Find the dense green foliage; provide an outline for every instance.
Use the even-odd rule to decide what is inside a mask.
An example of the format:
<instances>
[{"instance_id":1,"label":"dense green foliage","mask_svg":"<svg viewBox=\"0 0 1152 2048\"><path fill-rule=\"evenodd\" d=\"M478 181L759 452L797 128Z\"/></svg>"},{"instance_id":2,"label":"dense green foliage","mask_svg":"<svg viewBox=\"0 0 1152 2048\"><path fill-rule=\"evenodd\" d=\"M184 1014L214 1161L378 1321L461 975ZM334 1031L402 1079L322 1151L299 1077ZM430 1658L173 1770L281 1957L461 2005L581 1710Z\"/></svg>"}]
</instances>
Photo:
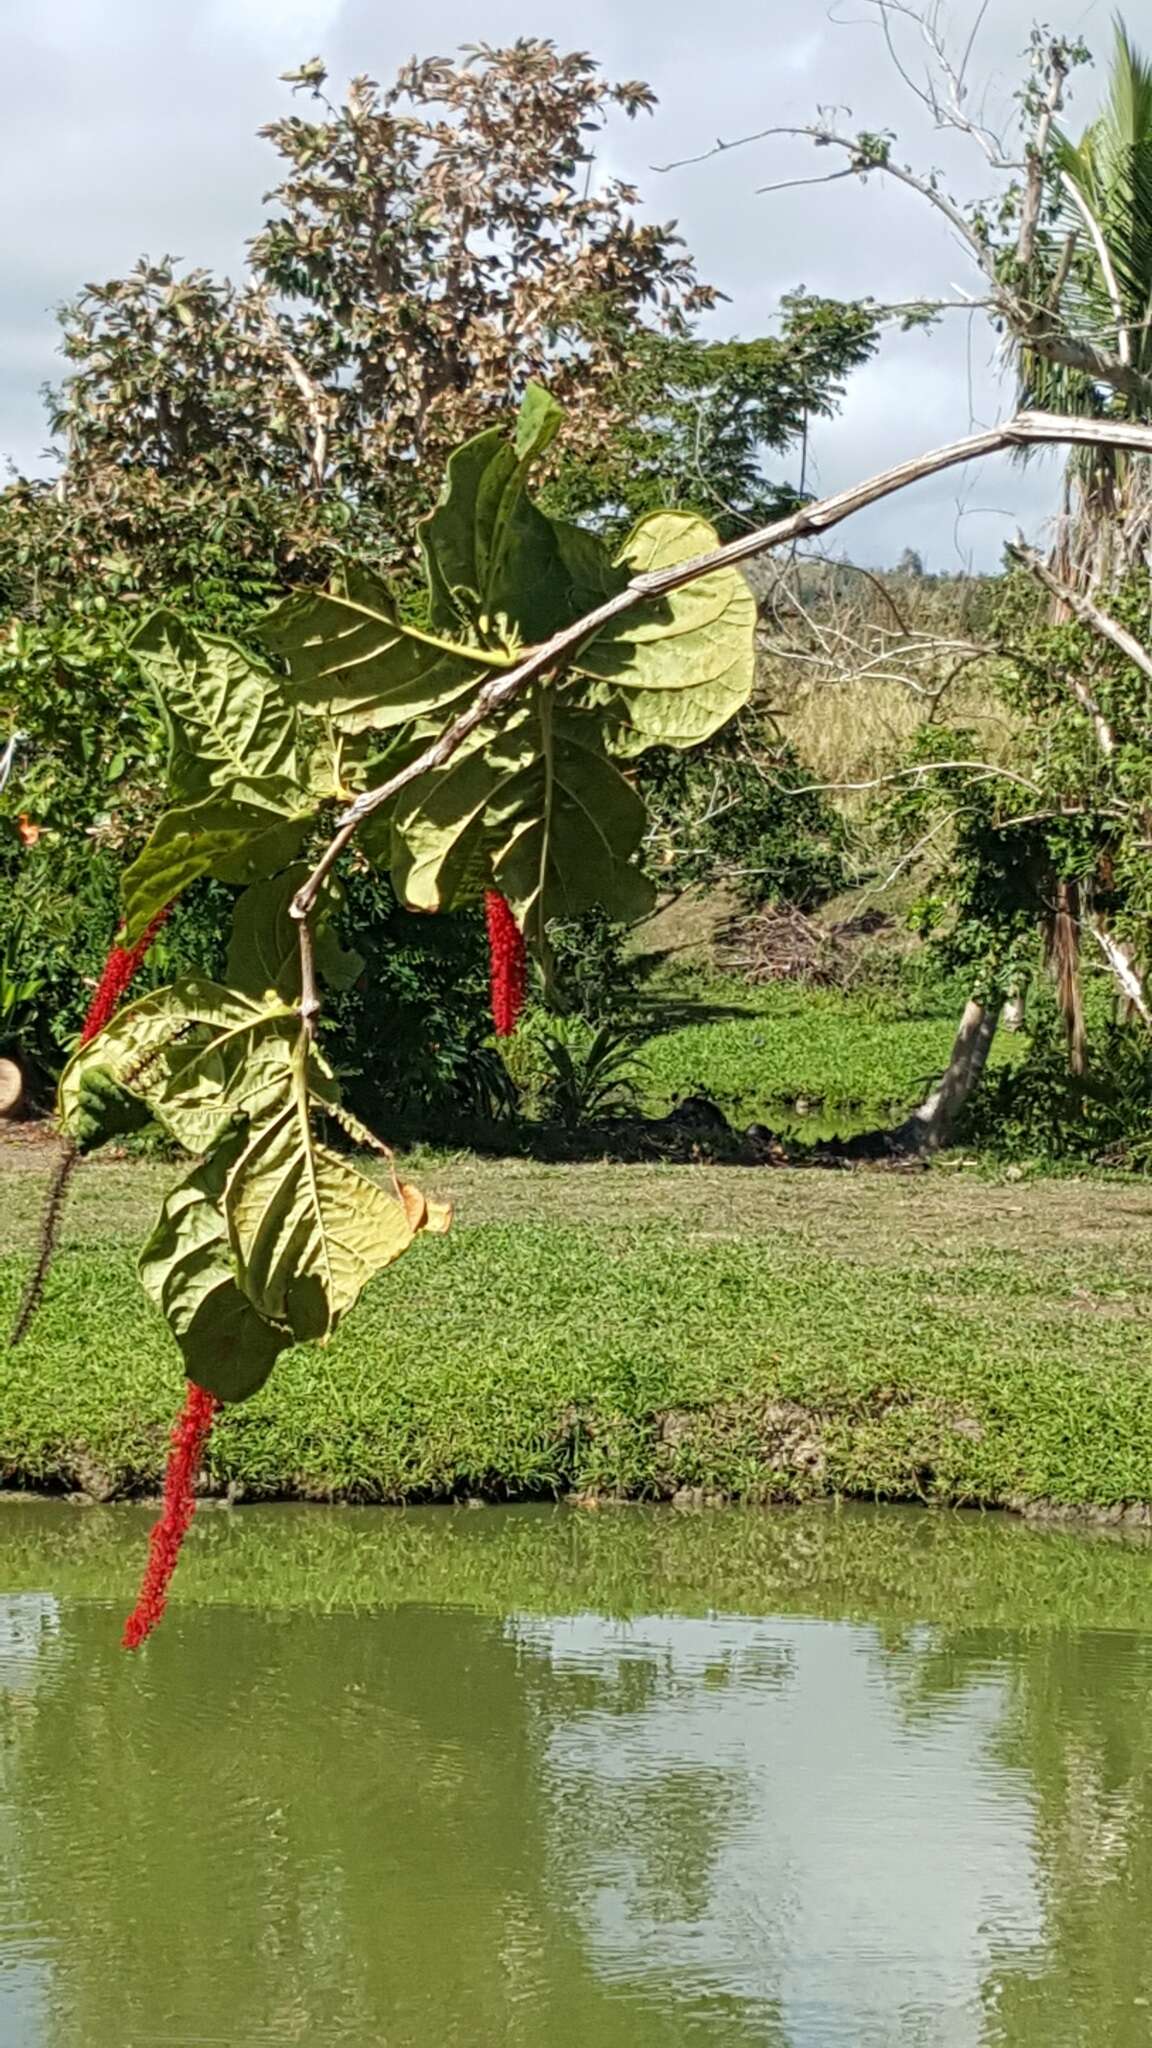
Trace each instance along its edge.
<instances>
[{"instance_id":1,"label":"dense green foliage","mask_svg":"<svg viewBox=\"0 0 1152 2048\"><path fill-rule=\"evenodd\" d=\"M986 1156L1038 1162L1045 1166L1109 1166L1147 1173L1152 1170L1152 1036L1142 1024L1118 1021L1114 1004L1098 1001L1088 1006L1092 1022L1089 1057L1082 1074L1070 1070L1066 1032L1053 1004L1041 1006L1031 1022L1025 1054L1012 1065L995 1070L966 1110L960 1134L963 1143L980 1149Z\"/></svg>"},{"instance_id":2,"label":"dense green foliage","mask_svg":"<svg viewBox=\"0 0 1152 2048\"><path fill-rule=\"evenodd\" d=\"M1032 1059L1000 1082L994 1103L972 1115L970 1132L1052 1156L1102 1157L1126 1148L1135 1161L1143 1131L1137 1076L1146 1071L1148 1028L1122 990L1117 964L1142 984L1152 892L1147 803L1150 746L1148 680L1138 653L1152 638L1146 579L1131 579L1096 604L1109 629L1129 637L1119 645L1090 620L1063 616L1027 575L1007 577L991 633L996 657L987 670L1007 742L989 759L987 731L939 721L919 729L883 808L883 824L902 859L924 848L918 866L922 892L912 916L938 960L990 1004L1034 988L1038 1035ZM1063 1072L1059 1073L1044 992L1054 990L1064 1039ZM1086 979L1098 981L1111 960L1111 1002L1088 999ZM1049 1131L1042 1141L1043 1101L1048 1101Z\"/></svg>"},{"instance_id":3,"label":"dense green foliage","mask_svg":"<svg viewBox=\"0 0 1152 2048\"><path fill-rule=\"evenodd\" d=\"M590 181L593 152L611 113L633 118L653 105L643 83L608 81L589 56L529 38L510 47L407 63L387 87L358 76L336 103L319 59L287 77L306 106L265 126L279 172L239 284L145 260L129 275L87 288L63 313L63 346L71 372L53 401L53 428L65 451L69 489L61 503L44 494L43 519L81 579L94 567L100 524L117 534L123 571L154 596L272 562L278 580L307 578L347 551L382 563L407 558L414 520L429 508L449 450L514 405L534 376L575 406L572 434L598 440L611 415L604 393L626 364L632 331L652 321L678 333L714 296L669 228L635 218L635 194L615 180Z\"/></svg>"},{"instance_id":4,"label":"dense green foliage","mask_svg":"<svg viewBox=\"0 0 1152 2048\"><path fill-rule=\"evenodd\" d=\"M842 397L844 377L874 354L878 316L869 305L829 301L800 292L784 295L779 334L752 339L714 342L638 328L630 340L628 362L612 392L618 415L612 432L598 443L575 450L545 494L549 507L572 517L624 529L645 511L672 507L703 513L725 539L793 510L800 501L798 486L772 481L765 472L765 460L802 444L811 419L833 415Z\"/></svg>"},{"instance_id":5,"label":"dense green foliage","mask_svg":"<svg viewBox=\"0 0 1152 2048\"><path fill-rule=\"evenodd\" d=\"M843 818L826 797L811 788L811 777L790 746L771 732L763 718L747 714L730 725L711 746L688 752L654 751L641 762L638 776L652 817L648 859L663 883L671 887L729 885L737 899L749 907L771 901L810 909L845 886L848 836Z\"/></svg>"}]
</instances>

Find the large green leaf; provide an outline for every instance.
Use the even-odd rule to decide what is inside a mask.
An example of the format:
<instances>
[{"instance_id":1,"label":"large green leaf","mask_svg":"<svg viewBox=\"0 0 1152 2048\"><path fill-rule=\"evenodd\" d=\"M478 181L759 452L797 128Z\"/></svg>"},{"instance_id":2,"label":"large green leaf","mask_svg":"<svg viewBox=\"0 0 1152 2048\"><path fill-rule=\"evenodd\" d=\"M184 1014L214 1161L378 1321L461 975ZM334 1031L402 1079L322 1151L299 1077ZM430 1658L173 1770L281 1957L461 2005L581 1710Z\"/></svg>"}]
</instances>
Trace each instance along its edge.
<instances>
[{"instance_id":1,"label":"large green leaf","mask_svg":"<svg viewBox=\"0 0 1152 2048\"><path fill-rule=\"evenodd\" d=\"M141 1252L138 1269L142 1283L162 1311L180 1349L188 1378L226 1402L247 1400L263 1385L280 1353L294 1342L290 1331L263 1318L238 1286L221 1204L228 1176L245 1145L243 1132L230 1134L166 1199L157 1225Z\"/></svg>"},{"instance_id":2,"label":"large green leaf","mask_svg":"<svg viewBox=\"0 0 1152 2048\"><path fill-rule=\"evenodd\" d=\"M399 618L387 587L363 571L348 566L326 591L301 591L286 600L262 624L262 638L287 664L291 695L304 712L329 716L340 731L352 733L401 725L420 715L443 712L474 691L501 662L478 649L460 648L423 633Z\"/></svg>"},{"instance_id":3,"label":"large green leaf","mask_svg":"<svg viewBox=\"0 0 1152 2048\"><path fill-rule=\"evenodd\" d=\"M533 380L527 384L518 412L514 433L514 453L518 462L527 465L538 459L552 443L562 427L564 415L563 408L547 389Z\"/></svg>"},{"instance_id":4,"label":"large green leaf","mask_svg":"<svg viewBox=\"0 0 1152 2048\"><path fill-rule=\"evenodd\" d=\"M207 874L230 883L249 884L280 871L297 856L311 818L299 808L304 800L292 784L262 784L263 802L240 802L222 796L171 809L162 815L138 857L126 871L122 883L127 941L134 944L159 911L178 897L192 882Z\"/></svg>"},{"instance_id":5,"label":"large green leaf","mask_svg":"<svg viewBox=\"0 0 1152 2048\"><path fill-rule=\"evenodd\" d=\"M69 1115L69 1132L82 1153L95 1151L110 1141L146 1127L151 1118L147 1104L119 1085L113 1076L104 1068L87 1065L79 1076Z\"/></svg>"},{"instance_id":6,"label":"large green leaf","mask_svg":"<svg viewBox=\"0 0 1152 2048\"><path fill-rule=\"evenodd\" d=\"M503 729L473 735L472 750L410 785L393 815L394 878L398 891L414 909L446 909L457 897L460 881L482 853L490 865L491 879L508 899L528 936L538 943L549 919L573 916L598 904L619 921L631 921L651 908L653 888L633 863L645 829L645 805L605 753L597 716L568 707L553 689L541 686Z\"/></svg>"},{"instance_id":7,"label":"large green leaf","mask_svg":"<svg viewBox=\"0 0 1152 2048\"><path fill-rule=\"evenodd\" d=\"M419 528L433 624L439 631L502 646L537 643L579 617L627 579L614 570L608 550L596 536L545 516L526 494L530 467L556 434L562 418L561 409L540 386L529 385L511 441L501 427L487 428L449 456L441 499Z\"/></svg>"},{"instance_id":8,"label":"large green leaf","mask_svg":"<svg viewBox=\"0 0 1152 2048\"><path fill-rule=\"evenodd\" d=\"M307 863L297 863L275 877L253 884L236 902L225 973L229 987L258 998L274 993L284 1003L297 1003L301 992L300 933L298 923L291 915L291 903L310 873ZM314 953L318 974L333 990L351 987L365 964L360 954L342 949L329 922L338 902L336 886L330 880L313 916Z\"/></svg>"},{"instance_id":9,"label":"large green leaf","mask_svg":"<svg viewBox=\"0 0 1152 2048\"><path fill-rule=\"evenodd\" d=\"M599 684L590 701L604 709L606 742L611 753L619 759L632 759L656 744L685 750L706 740L730 721L747 703L750 691L750 662L742 653L728 670L688 690L649 690L621 691Z\"/></svg>"},{"instance_id":10,"label":"large green leaf","mask_svg":"<svg viewBox=\"0 0 1152 2048\"><path fill-rule=\"evenodd\" d=\"M727 722L746 703L754 681L756 608L754 596L738 569L726 569L709 575L661 600L636 604L585 644L577 657L576 670L599 686L595 694L614 722L632 730L619 750L632 753L651 743L685 747L701 742ZM674 565L715 548L718 538L707 522L683 513L655 513L639 523L618 558L630 575Z\"/></svg>"},{"instance_id":11,"label":"large green leaf","mask_svg":"<svg viewBox=\"0 0 1152 2048\"><path fill-rule=\"evenodd\" d=\"M259 803L261 788L269 782L295 784L298 776L296 715L278 679L234 641L192 630L170 612L158 611L132 636L132 651L156 693L169 735L168 788L176 803L195 803L220 794L241 799L252 793Z\"/></svg>"},{"instance_id":12,"label":"large green leaf","mask_svg":"<svg viewBox=\"0 0 1152 2048\"><path fill-rule=\"evenodd\" d=\"M615 922L630 923L647 914L656 898L652 883L634 864L646 826L645 803L606 754L596 719L564 709L543 690L540 749L533 761L503 782L489 803L486 819L495 885L508 901L526 937L542 950L546 925L553 919L575 917L599 905Z\"/></svg>"},{"instance_id":13,"label":"large green leaf","mask_svg":"<svg viewBox=\"0 0 1152 2048\"><path fill-rule=\"evenodd\" d=\"M392 880L398 894L411 910L432 911L450 908L461 900L464 885L477 869L483 871L487 808L502 784L533 760L538 739L536 723L521 712L503 728L480 727L468 738L443 769L423 775L401 792L393 807L390 839Z\"/></svg>"},{"instance_id":14,"label":"large green leaf","mask_svg":"<svg viewBox=\"0 0 1152 2048\"><path fill-rule=\"evenodd\" d=\"M85 1121L84 1083L97 1072L147 1105L149 1111L189 1152L207 1152L227 1123L240 1114L256 1123L278 1112L292 1093L294 1056L299 1036L299 1017L283 1003L255 998L198 977L190 977L146 996L119 1011L98 1037L76 1052L61 1076L57 1108L65 1128L76 1131ZM321 1098L332 1094L332 1082L315 1052L309 1066L309 1086Z\"/></svg>"},{"instance_id":15,"label":"large green leaf","mask_svg":"<svg viewBox=\"0 0 1152 2048\"><path fill-rule=\"evenodd\" d=\"M240 1285L260 1315L288 1325L297 1341L323 1340L354 1304L367 1281L402 1254L423 1222L408 1203L366 1178L340 1156L314 1142L306 1113L295 1100L283 1113L254 1132L230 1175L223 1204Z\"/></svg>"}]
</instances>

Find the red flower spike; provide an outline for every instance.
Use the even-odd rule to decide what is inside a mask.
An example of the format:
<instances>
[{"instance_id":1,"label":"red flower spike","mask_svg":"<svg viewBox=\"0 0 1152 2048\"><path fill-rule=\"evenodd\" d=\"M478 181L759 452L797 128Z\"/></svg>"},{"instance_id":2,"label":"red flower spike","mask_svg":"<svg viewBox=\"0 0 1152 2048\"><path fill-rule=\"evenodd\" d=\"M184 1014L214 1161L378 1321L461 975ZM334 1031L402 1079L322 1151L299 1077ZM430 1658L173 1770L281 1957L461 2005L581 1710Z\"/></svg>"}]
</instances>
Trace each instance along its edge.
<instances>
[{"instance_id":1,"label":"red flower spike","mask_svg":"<svg viewBox=\"0 0 1152 2048\"><path fill-rule=\"evenodd\" d=\"M195 1509L195 1486L205 1446L220 1404L217 1398L189 1380L184 1406L173 1428L165 1479L162 1514L150 1533L148 1558L137 1602L124 1627L122 1648L137 1650L161 1619L166 1607L168 1588Z\"/></svg>"},{"instance_id":2,"label":"red flower spike","mask_svg":"<svg viewBox=\"0 0 1152 2048\"><path fill-rule=\"evenodd\" d=\"M159 912L133 947L128 948L114 942L91 1000L80 1035L81 1047L95 1039L112 1017L160 929L170 914L171 904ZM80 1156L74 1140L68 1140L53 1178L42 1225L38 1258L26 1287L9 1342L11 1348L22 1342L39 1306L53 1255L66 1188ZM29 827L38 836L40 827Z\"/></svg>"},{"instance_id":3,"label":"red flower spike","mask_svg":"<svg viewBox=\"0 0 1152 2048\"><path fill-rule=\"evenodd\" d=\"M157 914L135 945L129 948L115 942L109 953L98 985L93 995L80 1035L80 1045L86 1045L101 1032L118 1008L134 977L171 910L169 905Z\"/></svg>"},{"instance_id":4,"label":"red flower spike","mask_svg":"<svg viewBox=\"0 0 1152 2048\"><path fill-rule=\"evenodd\" d=\"M166 1605L167 1591L195 1506L195 1484L204 1448L219 1405L217 1398L189 1381L184 1407L174 1427L165 1478L163 1510L149 1537L149 1555L136 1605L126 1623L121 1646L132 1651L139 1647L161 1619ZM150 923L138 941L130 947L114 942L89 1006L80 1035L81 1046L95 1039L114 1016L171 909L166 905Z\"/></svg>"},{"instance_id":5,"label":"red flower spike","mask_svg":"<svg viewBox=\"0 0 1152 2048\"><path fill-rule=\"evenodd\" d=\"M485 892L485 907L489 942L491 1006L496 1035L503 1037L512 1035L524 1003L527 977L526 951L523 937L505 897L496 890L490 889Z\"/></svg>"}]
</instances>

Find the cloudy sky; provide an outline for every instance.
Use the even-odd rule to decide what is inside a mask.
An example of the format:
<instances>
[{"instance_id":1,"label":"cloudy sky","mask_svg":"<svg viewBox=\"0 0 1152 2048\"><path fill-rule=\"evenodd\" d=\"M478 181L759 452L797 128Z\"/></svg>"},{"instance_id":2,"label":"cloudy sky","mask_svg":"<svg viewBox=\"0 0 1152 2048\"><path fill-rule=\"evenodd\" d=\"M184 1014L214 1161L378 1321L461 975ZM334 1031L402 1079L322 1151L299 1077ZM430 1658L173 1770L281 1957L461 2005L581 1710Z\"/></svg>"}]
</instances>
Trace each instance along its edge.
<instances>
[{"instance_id":1,"label":"cloudy sky","mask_svg":"<svg viewBox=\"0 0 1152 2048\"><path fill-rule=\"evenodd\" d=\"M987 184L969 148L936 133L892 68L865 0L708 0L585 0L579 12L552 0L423 0L419 9L338 0L1 0L6 64L0 118L0 191L4 196L4 245L0 276L0 453L25 469L41 466L45 437L39 387L58 373L52 308L84 281L119 274L144 252L237 272L271 175L272 155L254 132L288 100L277 74L318 52L328 59L335 85L357 70L384 77L405 58L534 33L589 48L612 74L651 80L661 101L655 118L614 130L600 156L604 170L632 175L654 215L677 218L704 275L729 295L715 329L746 336L769 328L781 293L799 284L826 294L899 300L978 288L969 264L947 228L911 193L850 181L758 196L757 188L790 174L813 175L828 162L778 139L663 175L651 168L766 125L808 122L818 106L850 107L855 126L899 130L908 160L944 167L955 190L973 196ZM984 316L952 312L932 333L889 338L878 361L853 379L842 417L817 433L808 481L823 493L1003 415L1012 405ZM859 560L887 562L913 544L933 568L995 564L1002 539L1021 523L1035 529L1052 509L1054 468L1001 462L927 483L845 528L842 542ZM1034 11L1034 0L990 0L970 68L994 118L1004 117ZM1045 11L1106 55L1112 0L1051 0ZM953 42L964 47L980 0L947 0ZM1095 83L1083 73L1071 126L1090 114Z\"/></svg>"}]
</instances>

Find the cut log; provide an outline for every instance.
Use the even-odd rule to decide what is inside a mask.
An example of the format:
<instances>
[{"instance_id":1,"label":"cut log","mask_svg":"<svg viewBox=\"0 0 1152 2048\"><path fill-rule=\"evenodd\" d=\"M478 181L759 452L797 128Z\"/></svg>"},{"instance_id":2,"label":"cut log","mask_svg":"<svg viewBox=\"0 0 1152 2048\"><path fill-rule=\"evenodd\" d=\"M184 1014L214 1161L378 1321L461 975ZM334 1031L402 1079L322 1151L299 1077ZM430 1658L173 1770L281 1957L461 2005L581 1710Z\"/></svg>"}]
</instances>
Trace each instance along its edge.
<instances>
[{"instance_id":1,"label":"cut log","mask_svg":"<svg viewBox=\"0 0 1152 2048\"><path fill-rule=\"evenodd\" d=\"M24 1096L24 1077L20 1066L12 1059L0 1057L0 1118L14 1118L20 1110Z\"/></svg>"}]
</instances>

